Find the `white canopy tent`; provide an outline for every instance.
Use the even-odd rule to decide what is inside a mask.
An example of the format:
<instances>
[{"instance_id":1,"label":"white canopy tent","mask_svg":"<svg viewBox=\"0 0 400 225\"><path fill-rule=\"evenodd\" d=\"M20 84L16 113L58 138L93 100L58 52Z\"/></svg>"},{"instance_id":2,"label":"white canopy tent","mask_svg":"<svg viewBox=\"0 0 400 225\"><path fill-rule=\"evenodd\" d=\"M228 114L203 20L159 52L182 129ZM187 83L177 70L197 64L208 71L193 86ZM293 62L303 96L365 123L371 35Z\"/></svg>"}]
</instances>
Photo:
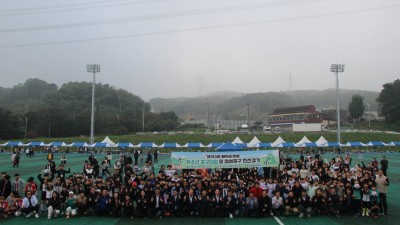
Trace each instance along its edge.
<instances>
[{"instance_id":1,"label":"white canopy tent","mask_svg":"<svg viewBox=\"0 0 400 225\"><path fill-rule=\"evenodd\" d=\"M237 136L232 143L233 144L244 144L244 142Z\"/></svg>"},{"instance_id":2,"label":"white canopy tent","mask_svg":"<svg viewBox=\"0 0 400 225\"><path fill-rule=\"evenodd\" d=\"M318 147L324 147L328 141L322 136L314 143L316 143Z\"/></svg>"},{"instance_id":3,"label":"white canopy tent","mask_svg":"<svg viewBox=\"0 0 400 225\"><path fill-rule=\"evenodd\" d=\"M313 143L305 136L303 136L303 137L300 141L295 144L298 146L305 147L305 144L308 143Z\"/></svg>"},{"instance_id":4,"label":"white canopy tent","mask_svg":"<svg viewBox=\"0 0 400 225\"><path fill-rule=\"evenodd\" d=\"M272 148L273 147L279 147L277 146L283 143L286 143L286 141L284 141L281 137L280 135L273 143L271 143Z\"/></svg>"},{"instance_id":5,"label":"white canopy tent","mask_svg":"<svg viewBox=\"0 0 400 225\"><path fill-rule=\"evenodd\" d=\"M258 144L262 142L255 136L254 136L252 140L247 144L247 147L251 147L249 148L253 147L257 147L257 145L260 145Z\"/></svg>"},{"instance_id":6,"label":"white canopy tent","mask_svg":"<svg viewBox=\"0 0 400 225\"><path fill-rule=\"evenodd\" d=\"M112 141L109 137L110 136L106 136L104 140L100 142L102 143L106 143L112 146L115 146L116 144L116 143Z\"/></svg>"}]
</instances>

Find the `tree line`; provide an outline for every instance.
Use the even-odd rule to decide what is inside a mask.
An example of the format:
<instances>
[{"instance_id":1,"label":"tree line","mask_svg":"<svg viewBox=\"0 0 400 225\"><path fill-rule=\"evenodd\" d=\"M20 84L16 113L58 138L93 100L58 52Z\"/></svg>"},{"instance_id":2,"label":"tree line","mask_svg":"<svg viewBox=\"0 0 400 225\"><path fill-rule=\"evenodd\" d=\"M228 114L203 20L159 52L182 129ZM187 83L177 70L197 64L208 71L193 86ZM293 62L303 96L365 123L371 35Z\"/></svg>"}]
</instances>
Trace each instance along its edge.
<instances>
[{"instance_id":1,"label":"tree line","mask_svg":"<svg viewBox=\"0 0 400 225\"><path fill-rule=\"evenodd\" d=\"M11 139L43 137L66 137L86 135L90 135L91 101L92 84L88 82L72 82L66 83L59 87L58 86L39 79L28 79L25 83L17 85L11 88L0 88L0 139ZM172 111L156 113L151 112L151 106L139 97L122 89L117 89L107 84L96 84L95 113L95 134L122 134L142 131L143 127L143 114L145 119L144 127L144 131L159 131L172 130L178 127L179 123L177 115Z\"/></svg>"}]
</instances>

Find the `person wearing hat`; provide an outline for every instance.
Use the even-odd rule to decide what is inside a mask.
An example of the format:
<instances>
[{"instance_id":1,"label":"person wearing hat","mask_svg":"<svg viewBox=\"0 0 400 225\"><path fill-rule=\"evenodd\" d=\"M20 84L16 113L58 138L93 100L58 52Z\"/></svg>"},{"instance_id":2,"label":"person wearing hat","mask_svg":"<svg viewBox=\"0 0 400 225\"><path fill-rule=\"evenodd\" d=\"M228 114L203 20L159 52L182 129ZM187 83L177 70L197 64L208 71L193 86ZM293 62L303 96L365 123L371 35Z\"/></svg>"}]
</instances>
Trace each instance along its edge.
<instances>
[{"instance_id":1,"label":"person wearing hat","mask_svg":"<svg viewBox=\"0 0 400 225\"><path fill-rule=\"evenodd\" d=\"M74 196L74 192L70 191L67 199L65 204L66 212L66 218L69 219L69 218L74 216L78 213L77 212L76 200Z\"/></svg>"},{"instance_id":2,"label":"person wearing hat","mask_svg":"<svg viewBox=\"0 0 400 225\"><path fill-rule=\"evenodd\" d=\"M32 191L27 191L26 194L25 198L24 198L22 203L21 212L25 214L27 218L35 214L36 219L37 218L40 216L38 215L39 209L39 203L35 195L34 196Z\"/></svg>"}]
</instances>

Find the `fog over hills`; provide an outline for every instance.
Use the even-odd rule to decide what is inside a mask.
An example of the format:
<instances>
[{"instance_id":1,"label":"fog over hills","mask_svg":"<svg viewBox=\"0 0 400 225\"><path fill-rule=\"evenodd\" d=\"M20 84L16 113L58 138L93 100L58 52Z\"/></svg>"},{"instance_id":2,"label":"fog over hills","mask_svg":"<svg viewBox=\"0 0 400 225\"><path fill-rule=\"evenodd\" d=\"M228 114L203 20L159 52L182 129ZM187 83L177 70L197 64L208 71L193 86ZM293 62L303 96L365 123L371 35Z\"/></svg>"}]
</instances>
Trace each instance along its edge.
<instances>
[{"instance_id":1,"label":"fog over hills","mask_svg":"<svg viewBox=\"0 0 400 225\"><path fill-rule=\"evenodd\" d=\"M329 109L336 108L336 89L328 89L324 90L303 90L280 92L250 93L242 93L231 91L218 92L204 96L189 98L156 98L148 100L154 112L174 110L178 116L182 117L190 115L194 117L203 118L207 115L207 110L214 115L219 115L226 119L233 119L242 117L247 114L247 107L249 106L253 116L257 117L265 115L272 112L275 108L295 106L306 105L315 105L317 109ZM347 108L352 96L358 94L364 97L365 103L370 104L370 111L376 111L378 107L376 100L379 93L374 91L340 89L340 101L341 108Z\"/></svg>"}]
</instances>

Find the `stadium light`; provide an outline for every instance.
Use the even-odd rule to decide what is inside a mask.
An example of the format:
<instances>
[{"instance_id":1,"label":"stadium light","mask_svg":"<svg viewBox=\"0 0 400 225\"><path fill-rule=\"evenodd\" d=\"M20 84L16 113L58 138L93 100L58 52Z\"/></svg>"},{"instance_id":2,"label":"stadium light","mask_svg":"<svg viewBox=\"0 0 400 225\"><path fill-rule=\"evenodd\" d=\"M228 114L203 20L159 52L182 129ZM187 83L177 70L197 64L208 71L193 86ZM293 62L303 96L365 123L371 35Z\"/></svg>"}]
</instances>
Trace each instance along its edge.
<instances>
[{"instance_id":1,"label":"stadium light","mask_svg":"<svg viewBox=\"0 0 400 225\"><path fill-rule=\"evenodd\" d=\"M92 97L91 116L91 129L90 140L90 144L93 144L94 142L94 113L95 101L94 103L95 97L95 77L96 73L100 72L100 65L98 64L88 64L87 67L87 72L92 73L93 73L92 92Z\"/></svg>"},{"instance_id":2,"label":"stadium light","mask_svg":"<svg viewBox=\"0 0 400 225\"><path fill-rule=\"evenodd\" d=\"M345 65L343 64L331 64L331 72L334 72L336 76L336 84L337 110L337 139L338 143L341 143L340 128L340 108L339 91L339 78L338 76L339 72L344 72L344 69Z\"/></svg>"}]
</instances>

